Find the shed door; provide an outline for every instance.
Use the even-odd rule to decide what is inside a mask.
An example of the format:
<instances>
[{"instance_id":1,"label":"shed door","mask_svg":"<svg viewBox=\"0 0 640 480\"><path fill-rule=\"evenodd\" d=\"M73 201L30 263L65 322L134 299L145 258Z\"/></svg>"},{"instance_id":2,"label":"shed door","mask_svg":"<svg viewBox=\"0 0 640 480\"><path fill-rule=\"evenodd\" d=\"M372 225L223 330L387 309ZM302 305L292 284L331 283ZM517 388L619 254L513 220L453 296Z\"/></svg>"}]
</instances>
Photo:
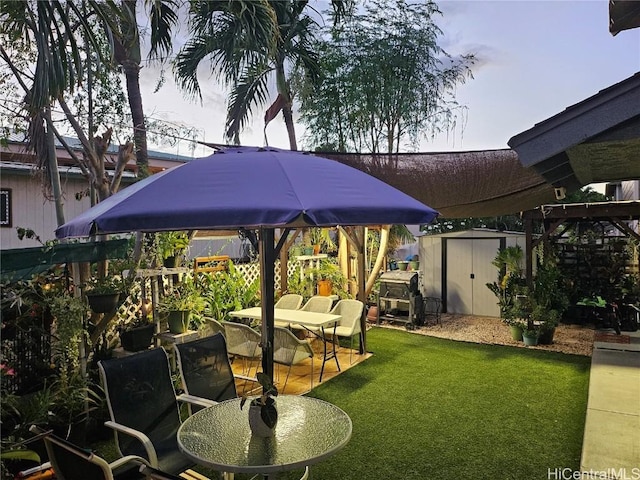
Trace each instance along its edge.
<instances>
[{"instance_id":1,"label":"shed door","mask_svg":"<svg viewBox=\"0 0 640 480\"><path fill-rule=\"evenodd\" d=\"M446 276L446 290L447 312L459 314L472 314L473 310L472 280L470 276L472 266L473 252L473 240L463 239L447 239L446 260L445 274Z\"/></svg>"},{"instance_id":2,"label":"shed door","mask_svg":"<svg viewBox=\"0 0 640 480\"><path fill-rule=\"evenodd\" d=\"M496 276L496 269L491 263L500 245L500 241L496 239L479 239L447 239L446 268L446 285L447 313L468 314L484 316L499 316L499 309L494 295L485 285L494 281Z\"/></svg>"},{"instance_id":3,"label":"shed door","mask_svg":"<svg viewBox=\"0 0 640 480\"><path fill-rule=\"evenodd\" d=\"M486 284L494 282L497 277L497 269L491 263L500 247L500 241L497 239L488 239L486 240L474 240L472 253L473 257L473 306L472 311L474 315L498 317L500 314L495 295L487 288Z\"/></svg>"}]
</instances>

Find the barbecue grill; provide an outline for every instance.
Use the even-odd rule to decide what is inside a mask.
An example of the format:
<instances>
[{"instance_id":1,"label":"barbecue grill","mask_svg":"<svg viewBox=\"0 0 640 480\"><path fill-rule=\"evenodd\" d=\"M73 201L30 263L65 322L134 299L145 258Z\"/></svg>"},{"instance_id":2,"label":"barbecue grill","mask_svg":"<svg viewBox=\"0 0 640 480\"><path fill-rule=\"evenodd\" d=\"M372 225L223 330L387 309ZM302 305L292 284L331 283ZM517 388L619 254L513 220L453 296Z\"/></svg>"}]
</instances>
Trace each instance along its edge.
<instances>
[{"instance_id":1,"label":"barbecue grill","mask_svg":"<svg viewBox=\"0 0 640 480\"><path fill-rule=\"evenodd\" d=\"M380 277L380 285L377 304L378 308L378 314L377 323L379 324L381 320L406 323L407 329L424 323L423 300L419 285L419 275L417 271L406 271L394 270L383 273Z\"/></svg>"}]
</instances>

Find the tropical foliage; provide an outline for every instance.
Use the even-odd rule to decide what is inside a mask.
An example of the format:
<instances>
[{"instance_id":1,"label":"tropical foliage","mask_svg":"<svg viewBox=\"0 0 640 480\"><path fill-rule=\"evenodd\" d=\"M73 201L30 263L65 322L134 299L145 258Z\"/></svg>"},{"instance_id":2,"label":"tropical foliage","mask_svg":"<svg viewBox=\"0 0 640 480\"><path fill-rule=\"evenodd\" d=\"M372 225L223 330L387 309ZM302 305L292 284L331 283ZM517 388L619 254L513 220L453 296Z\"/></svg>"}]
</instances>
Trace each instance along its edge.
<instances>
[{"instance_id":1,"label":"tropical foliage","mask_svg":"<svg viewBox=\"0 0 640 480\"><path fill-rule=\"evenodd\" d=\"M441 32L434 19L440 12L434 2L407 2L403 0L378 0L364 3L358 13L351 16L344 23L330 27L317 47L322 77L320 85L301 80L302 121L308 129L307 143L311 149L381 153L392 153L417 146L418 140L426 135L453 128L462 109L454 97L455 88L471 76L472 55L452 57L437 43Z\"/></svg>"}]
</instances>

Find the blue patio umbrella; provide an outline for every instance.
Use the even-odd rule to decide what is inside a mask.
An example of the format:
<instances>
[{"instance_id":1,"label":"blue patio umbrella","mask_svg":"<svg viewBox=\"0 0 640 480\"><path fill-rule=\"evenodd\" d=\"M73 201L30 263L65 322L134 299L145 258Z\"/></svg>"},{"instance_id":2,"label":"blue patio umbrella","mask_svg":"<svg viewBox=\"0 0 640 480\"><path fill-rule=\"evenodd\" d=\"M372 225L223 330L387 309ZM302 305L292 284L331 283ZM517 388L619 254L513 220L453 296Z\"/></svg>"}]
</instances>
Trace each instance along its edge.
<instances>
[{"instance_id":1,"label":"blue patio umbrella","mask_svg":"<svg viewBox=\"0 0 640 480\"><path fill-rule=\"evenodd\" d=\"M276 246L274 229L281 229L314 226L348 226L390 224L428 224L437 216L438 212L383 182L361 171L335 161L312 155L267 147L228 147L208 157L194 160L149 177L122 190L58 228L55 235L60 238L131 232L152 232L178 230L258 229L261 281L263 353L263 369L269 376L273 374L273 338L274 264L286 234Z\"/></svg>"}]
</instances>

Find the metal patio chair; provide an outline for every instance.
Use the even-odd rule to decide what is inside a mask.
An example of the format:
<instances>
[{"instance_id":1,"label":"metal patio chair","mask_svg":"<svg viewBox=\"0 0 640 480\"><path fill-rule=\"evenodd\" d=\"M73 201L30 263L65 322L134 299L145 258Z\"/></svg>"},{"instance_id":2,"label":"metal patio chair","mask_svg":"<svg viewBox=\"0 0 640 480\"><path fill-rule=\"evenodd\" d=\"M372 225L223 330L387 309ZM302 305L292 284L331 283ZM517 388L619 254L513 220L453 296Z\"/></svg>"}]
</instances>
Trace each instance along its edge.
<instances>
[{"instance_id":1,"label":"metal patio chair","mask_svg":"<svg viewBox=\"0 0 640 480\"><path fill-rule=\"evenodd\" d=\"M225 337L220 332L215 335L184 343L175 346L178 367L185 394L178 397L179 400L192 396L218 402L237 397L235 381L228 355ZM193 406L189 402L189 406L192 411L201 409L201 406Z\"/></svg>"},{"instance_id":2,"label":"metal patio chair","mask_svg":"<svg viewBox=\"0 0 640 480\"><path fill-rule=\"evenodd\" d=\"M242 375L237 375L238 378L251 381L257 381L255 377L250 376L253 361L258 360L262 358L261 339L261 335L246 324L231 322L225 322L225 334L228 353L234 357L240 357L243 361L243 371Z\"/></svg>"},{"instance_id":3,"label":"metal patio chair","mask_svg":"<svg viewBox=\"0 0 640 480\"><path fill-rule=\"evenodd\" d=\"M211 317L203 317L203 326L200 331L201 337L205 337L214 335L221 332L224 337L225 333L224 322L219 321Z\"/></svg>"},{"instance_id":4,"label":"metal patio chair","mask_svg":"<svg viewBox=\"0 0 640 480\"><path fill-rule=\"evenodd\" d=\"M131 480L144 479L167 480L180 480L180 478L150 467L147 461L141 457L133 455L120 458L110 463L92 452L55 435L50 431L45 431L33 425L30 430L42 438L47 452L48 458L57 480ZM143 467L147 468L145 472L140 471Z\"/></svg>"},{"instance_id":5,"label":"metal patio chair","mask_svg":"<svg viewBox=\"0 0 640 480\"><path fill-rule=\"evenodd\" d=\"M134 455L145 458L152 467L177 475L195 464L180 452L177 443L177 431L181 424L180 410L172 379L169 358L163 348L155 348L124 357L105 360L98 362L99 369L111 419L104 424L113 429L117 448L121 456ZM196 402L203 407L214 403L201 398Z\"/></svg>"}]
</instances>

